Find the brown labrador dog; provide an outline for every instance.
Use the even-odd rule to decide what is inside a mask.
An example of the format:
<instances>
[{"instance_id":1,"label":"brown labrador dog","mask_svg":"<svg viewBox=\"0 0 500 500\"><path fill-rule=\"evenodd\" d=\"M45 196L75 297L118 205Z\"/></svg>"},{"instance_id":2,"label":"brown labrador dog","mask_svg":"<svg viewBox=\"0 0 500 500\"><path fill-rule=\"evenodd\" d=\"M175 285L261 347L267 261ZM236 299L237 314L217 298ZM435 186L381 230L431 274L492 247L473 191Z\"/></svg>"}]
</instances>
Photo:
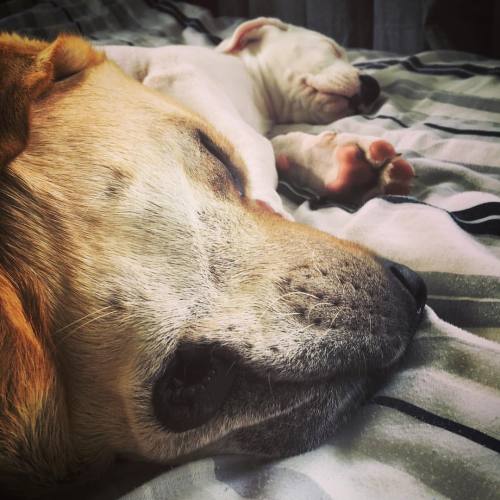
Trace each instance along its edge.
<instances>
[{"instance_id":1,"label":"brown labrador dog","mask_svg":"<svg viewBox=\"0 0 500 500\"><path fill-rule=\"evenodd\" d=\"M405 267L385 261L360 246L283 219L245 196L247 172L237 153L208 123L169 99L135 81L79 37L61 36L53 44L2 34L0 46L0 482L14 491L33 494L104 466L118 456L169 464L216 452L251 453L278 457L310 449L325 440L370 390L375 379L401 357L418 323L425 298L425 287L418 276Z\"/></svg>"}]
</instances>

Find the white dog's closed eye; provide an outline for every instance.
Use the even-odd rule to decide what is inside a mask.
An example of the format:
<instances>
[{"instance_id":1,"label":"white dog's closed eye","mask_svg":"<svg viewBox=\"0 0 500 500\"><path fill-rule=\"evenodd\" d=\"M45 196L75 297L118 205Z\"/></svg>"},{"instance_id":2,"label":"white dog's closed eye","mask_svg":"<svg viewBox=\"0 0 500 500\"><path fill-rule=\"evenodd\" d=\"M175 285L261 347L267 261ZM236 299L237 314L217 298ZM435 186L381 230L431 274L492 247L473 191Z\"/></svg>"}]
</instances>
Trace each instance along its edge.
<instances>
[{"instance_id":1,"label":"white dog's closed eye","mask_svg":"<svg viewBox=\"0 0 500 500\"><path fill-rule=\"evenodd\" d=\"M342 61L338 61L314 74L312 73L305 76L304 80L306 84L310 86L319 92L336 95L349 98L359 93L361 89L360 85L359 72L347 64Z\"/></svg>"}]
</instances>

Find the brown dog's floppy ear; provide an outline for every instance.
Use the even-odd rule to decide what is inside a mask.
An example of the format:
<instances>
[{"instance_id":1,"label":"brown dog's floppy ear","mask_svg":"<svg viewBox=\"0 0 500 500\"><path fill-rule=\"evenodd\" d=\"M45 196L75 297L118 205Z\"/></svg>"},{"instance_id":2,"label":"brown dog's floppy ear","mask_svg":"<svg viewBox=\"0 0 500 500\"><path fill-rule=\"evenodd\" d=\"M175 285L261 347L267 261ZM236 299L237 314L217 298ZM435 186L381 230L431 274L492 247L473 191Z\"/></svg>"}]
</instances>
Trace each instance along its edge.
<instances>
[{"instance_id":1,"label":"brown dog's floppy ear","mask_svg":"<svg viewBox=\"0 0 500 500\"><path fill-rule=\"evenodd\" d=\"M26 147L29 135L30 113L31 103L50 88L55 81L65 78L79 72L92 65L97 64L104 59L104 55L93 50L87 42L77 36L67 35L60 35L52 44L36 40L32 40L13 34L1 34L0 39L0 169L15 158Z\"/></svg>"},{"instance_id":2,"label":"brown dog's floppy ear","mask_svg":"<svg viewBox=\"0 0 500 500\"><path fill-rule=\"evenodd\" d=\"M288 28L287 24L275 18L264 17L260 17L255 19L245 22L238 26L231 38L222 41L215 49L220 52L228 53L241 50L250 42L258 40L262 35L262 28L266 26L273 26L286 31Z\"/></svg>"},{"instance_id":3,"label":"brown dog's floppy ear","mask_svg":"<svg viewBox=\"0 0 500 500\"><path fill-rule=\"evenodd\" d=\"M0 483L15 483L17 477L40 483L57 481L65 476L71 456L62 390L56 372L48 329L49 325L48 308L41 289L32 284L23 293L23 298L8 276L0 270L0 475Z\"/></svg>"}]
</instances>

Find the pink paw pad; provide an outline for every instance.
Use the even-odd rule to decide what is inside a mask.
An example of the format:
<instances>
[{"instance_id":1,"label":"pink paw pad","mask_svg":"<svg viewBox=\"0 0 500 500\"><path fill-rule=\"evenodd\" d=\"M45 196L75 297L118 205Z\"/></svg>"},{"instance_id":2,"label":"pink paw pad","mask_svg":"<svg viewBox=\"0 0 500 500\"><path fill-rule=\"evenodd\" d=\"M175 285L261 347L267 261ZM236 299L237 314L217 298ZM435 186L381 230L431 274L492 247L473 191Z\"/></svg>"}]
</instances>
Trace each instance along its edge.
<instances>
[{"instance_id":1,"label":"pink paw pad","mask_svg":"<svg viewBox=\"0 0 500 500\"><path fill-rule=\"evenodd\" d=\"M411 186L411 181L415 174L412 166L405 160L400 158L393 161L387 176L387 182L384 188L384 192L388 194L399 195L405 195L409 194Z\"/></svg>"},{"instance_id":2,"label":"pink paw pad","mask_svg":"<svg viewBox=\"0 0 500 500\"><path fill-rule=\"evenodd\" d=\"M407 181L412 179L415 175L413 167L405 160L400 157L392 162L392 166L390 172L390 174L393 179L397 179L401 181Z\"/></svg>"},{"instance_id":3,"label":"pink paw pad","mask_svg":"<svg viewBox=\"0 0 500 500\"><path fill-rule=\"evenodd\" d=\"M412 166L397 154L394 146L385 140L364 136L327 131L315 136L303 133L295 132L273 139L276 156L276 165L281 178L297 186L306 186L321 196L343 203L360 204L379 194L409 194L411 186L411 182L415 174Z\"/></svg>"},{"instance_id":4,"label":"pink paw pad","mask_svg":"<svg viewBox=\"0 0 500 500\"><path fill-rule=\"evenodd\" d=\"M396 151L392 145L386 141L382 140L378 140L373 142L369 147L369 155L372 160L376 162L383 162L388 160L392 158L396 155Z\"/></svg>"},{"instance_id":5,"label":"pink paw pad","mask_svg":"<svg viewBox=\"0 0 500 500\"><path fill-rule=\"evenodd\" d=\"M351 203L361 203L377 194L386 194L405 195L410 192L411 181L415 174L413 168L406 160L397 157L394 147L386 141L378 140L369 145L367 156L356 144L350 144L338 147L335 153L338 164L338 172L335 180L326 184L326 189L329 195L333 196L336 200Z\"/></svg>"},{"instance_id":6,"label":"pink paw pad","mask_svg":"<svg viewBox=\"0 0 500 500\"><path fill-rule=\"evenodd\" d=\"M354 202L360 201L364 193L374 188L377 184L379 178L378 173L368 161L363 152L358 146L352 144L338 147L336 151L336 155L339 166L338 173L334 181L330 182L326 186L327 191L339 201Z\"/></svg>"}]
</instances>

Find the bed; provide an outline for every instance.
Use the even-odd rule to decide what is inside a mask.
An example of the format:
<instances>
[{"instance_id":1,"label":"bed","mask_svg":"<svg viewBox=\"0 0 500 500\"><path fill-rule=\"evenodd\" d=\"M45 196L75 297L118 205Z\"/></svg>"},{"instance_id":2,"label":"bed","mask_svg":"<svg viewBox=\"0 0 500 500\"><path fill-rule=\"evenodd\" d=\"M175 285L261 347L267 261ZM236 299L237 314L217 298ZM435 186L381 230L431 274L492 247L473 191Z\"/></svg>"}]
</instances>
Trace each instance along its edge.
<instances>
[{"instance_id":1,"label":"bed","mask_svg":"<svg viewBox=\"0 0 500 500\"><path fill-rule=\"evenodd\" d=\"M378 79L383 93L366 115L349 117L326 126L282 125L272 130L272 135L295 129L315 133L332 130L372 135L388 140L415 166L417 177L410 197L383 197L373 199L361 207L349 207L326 203L301 186L280 185L280 192L296 220L338 236L363 243L384 256L407 265L420 272L428 285L429 299L425 317L400 367L381 389L328 443L304 455L267 462L252 457L214 456L170 469L150 464L117 463L104 477L74 493L74 498L145 500L176 499L298 499L423 498L500 499L500 61L460 52L436 51L405 57L379 52L350 50L349 55L354 64ZM239 19L212 17L206 10L179 2L131 0L50 1L11 0L0 5L0 29L51 39L60 31L81 33L97 44L121 44L155 46L174 43L212 45L232 31Z\"/></svg>"}]
</instances>

